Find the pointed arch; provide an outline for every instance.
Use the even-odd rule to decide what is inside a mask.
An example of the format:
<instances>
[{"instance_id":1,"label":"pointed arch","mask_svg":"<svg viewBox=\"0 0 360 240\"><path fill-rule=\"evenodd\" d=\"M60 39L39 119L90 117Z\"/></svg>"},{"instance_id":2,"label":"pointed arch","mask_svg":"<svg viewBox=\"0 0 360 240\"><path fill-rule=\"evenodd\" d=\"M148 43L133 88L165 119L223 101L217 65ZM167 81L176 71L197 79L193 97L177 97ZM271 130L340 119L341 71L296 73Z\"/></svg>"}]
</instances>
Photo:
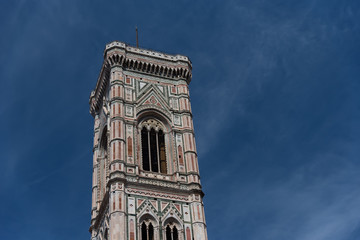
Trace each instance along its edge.
<instances>
[{"instance_id":1,"label":"pointed arch","mask_svg":"<svg viewBox=\"0 0 360 240\"><path fill-rule=\"evenodd\" d=\"M181 223L176 219L172 217L168 217L164 222L163 229L164 232L162 233L166 236L165 240L179 240L180 238L182 239L183 230L182 227Z\"/></svg>"},{"instance_id":2,"label":"pointed arch","mask_svg":"<svg viewBox=\"0 0 360 240\"><path fill-rule=\"evenodd\" d=\"M142 215L139 219L138 226L139 226L140 240L152 240L159 239L159 228L158 219L157 219L153 216L154 214L151 210L150 211Z\"/></svg>"},{"instance_id":3,"label":"pointed arch","mask_svg":"<svg viewBox=\"0 0 360 240\"><path fill-rule=\"evenodd\" d=\"M147 171L157 172L165 174L167 173L166 148L165 143L164 126L158 120L151 118L144 121L140 124L141 132L141 139L142 161L142 170Z\"/></svg>"}]
</instances>

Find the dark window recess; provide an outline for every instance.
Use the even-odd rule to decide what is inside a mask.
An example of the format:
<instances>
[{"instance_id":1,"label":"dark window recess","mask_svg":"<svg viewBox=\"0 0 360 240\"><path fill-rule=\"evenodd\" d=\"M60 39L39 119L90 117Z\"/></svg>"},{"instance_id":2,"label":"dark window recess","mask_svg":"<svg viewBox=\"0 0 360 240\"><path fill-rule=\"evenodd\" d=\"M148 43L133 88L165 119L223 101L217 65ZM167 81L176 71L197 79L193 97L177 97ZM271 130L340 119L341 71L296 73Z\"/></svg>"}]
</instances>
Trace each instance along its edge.
<instances>
[{"instance_id":1,"label":"dark window recess","mask_svg":"<svg viewBox=\"0 0 360 240\"><path fill-rule=\"evenodd\" d=\"M166 240L178 240L178 231L175 225L172 229L169 224L168 226L167 224L166 231Z\"/></svg>"},{"instance_id":2,"label":"dark window recess","mask_svg":"<svg viewBox=\"0 0 360 240\"><path fill-rule=\"evenodd\" d=\"M141 132L142 146L143 168L143 170L150 171L149 158L149 152L148 133L147 129L144 127Z\"/></svg>"},{"instance_id":3,"label":"dark window recess","mask_svg":"<svg viewBox=\"0 0 360 240\"><path fill-rule=\"evenodd\" d=\"M178 240L178 232L176 226L174 226L173 231L173 239L171 240Z\"/></svg>"},{"instance_id":4,"label":"dark window recess","mask_svg":"<svg viewBox=\"0 0 360 240\"><path fill-rule=\"evenodd\" d=\"M149 223L149 225L146 225L144 221L141 226L141 232L142 240L153 240L154 238L154 229L152 223Z\"/></svg>"},{"instance_id":5,"label":"dark window recess","mask_svg":"<svg viewBox=\"0 0 360 240\"><path fill-rule=\"evenodd\" d=\"M169 225L166 227L166 240L171 240L171 229Z\"/></svg>"},{"instance_id":6,"label":"dark window recess","mask_svg":"<svg viewBox=\"0 0 360 240\"><path fill-rule=\"evenodd\" d=\"M141 228L142 240L148 240L147 235L147 227L144 221L141 226Z\"/></svg>"},{"instance_id":7,"label":"dark window recess","mask_svg":"<svg viewBox=\"0 0 360 240\"><path fill-rule=\"evenodd\" d=\"M151 129L150 134L150 145L151 151L150 149L151 157L151 170L154 172L158 172L158 159L157 154L158 156L157 145L157 135L154 129Z\"/></svg>"},{"instance_id":8,"label":"dark window recess","mask_svg":"<svg viewBox=\"0 0 360 240\"><path fill-rule=\"evenodd\" d=\"M153 240L154 233L154 229L152 224L150 223L148 228L149 240Z\"/></svg>"},{"instance_id":9,"label":"dark window recess","mask_svg":"<svg viewBox=\"0 0 360 240\"><path fill-rule=\"evenodd\" d=\"M158 172L166 174L167 172L166 152L165 145L165 136L162 130L156 131L152 127L149 132L149 130L144 126L141 132L142 156L142 166L143 170L147 171Z\"/></svg>"}]
</instances>

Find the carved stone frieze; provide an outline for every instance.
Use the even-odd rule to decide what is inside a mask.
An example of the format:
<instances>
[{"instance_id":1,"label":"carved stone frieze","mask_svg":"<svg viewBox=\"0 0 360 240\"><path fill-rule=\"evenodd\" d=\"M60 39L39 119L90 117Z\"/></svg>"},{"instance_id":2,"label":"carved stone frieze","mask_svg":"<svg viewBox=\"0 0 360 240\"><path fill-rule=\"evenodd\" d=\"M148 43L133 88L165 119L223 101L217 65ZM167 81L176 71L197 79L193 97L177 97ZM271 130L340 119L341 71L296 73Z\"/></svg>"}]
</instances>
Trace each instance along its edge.
<instances>
[{"instance_id":1,"label":"carved stone frieze","mask_svg":"<svg viewBox=\"0 0 360 240\"><path fill-rule=\"evenodd\" d=\"M190 200L189 199L189 197L184 195L181 195L166 193L156 191L144 190L137 189L128 187L128 188L125 189L125 192L129 194L134 194L151 197L158 198L173 200L186 201Z\"/></svg>"}]
</instances>

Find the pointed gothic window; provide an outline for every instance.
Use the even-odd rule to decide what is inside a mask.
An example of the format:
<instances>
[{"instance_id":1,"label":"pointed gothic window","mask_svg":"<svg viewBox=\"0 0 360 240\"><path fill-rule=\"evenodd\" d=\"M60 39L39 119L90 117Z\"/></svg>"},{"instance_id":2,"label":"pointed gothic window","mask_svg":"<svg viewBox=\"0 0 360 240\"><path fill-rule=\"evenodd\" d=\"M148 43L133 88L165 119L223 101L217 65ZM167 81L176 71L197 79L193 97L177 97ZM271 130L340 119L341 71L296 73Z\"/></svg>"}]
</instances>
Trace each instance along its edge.
<instances>
[{"instance_id":1,"label":"pointed gothic window","mask_svg":"<svg viewBox=\"0 0 360 240\"><path fill-rule=\"evenodd\" d=\"M142 156L142 166L143 170L147 171L158 172L166 174L167 172L166 154L165 147L165 136L163 130L158 128L160 127L156 125L157 121L153 120L148 120L144 125L141 131Z\"/></svg>"},{"instance_id":2,"label":"pointed gothic window","mask_svg":"<svg viewBox=\"0 0 360 240\"><path fill-rule=\"evenodd\" d=\"M141 226L141 240L153 240L154 238L154 228L151 222L147 225L144 221Z\"/></svg>"},{"instance_id":3,"label":"pointed gothic window","mask_svg":"<svg viewBox=\"0 0 360 240\"><path fill-rule=\"evenodd\" d=\"M142 240L147 240L147 227L144 221L141 226L141 228Z\"/></svg>"},{"instance_id":4,"label":"pointed gothic window","mask_svg":"<svg viewBox=\"0 0 360 240\"><path fill-rule=\"evenodd\" d=\"M166 227L166 240L171 240L171 229L169 225Z\"/></svg>"},{"instance_id":5,"label":"pointed gothic window","mask_svg":"<svg viewBox=\"0 0 360 240\"><path fill-rule=\"evenodd\" d=\"M176 227L177 226L174 226L173 231L173 240L178 240L178 231Z\"/></svg>"},{"instance_id":6,"label":"pointed gothic window","mask_svg":"<svg viewBox=\"0 0 360 240\"><path fill-rule=\"evenodd\" d=\"M178 240L178 231L176 227L176 226L171 227L169 223L166 228L166 240Z\"/></svg>"},{"instance_id":7,"label":"pointed gothic window","mask_svg":"<svg viewBox=\"0 0 360 240\"><path fill-rule=\"evenodd\" d=\"M153 238L154 234L154 229L152 224L150 223L148 227L148 240L153 240L154 236Z\"/></svg>"},{"instance_id":8,"label":"pointed gothic window","mask_svg":"<svg viewBox=\"0 0 360 240\"><path fill-rule=\"evenodd\" d=\"M143 170L150 171L149 153L149 143L148 132L146 128L147 127L144 127L141 132L142 146L142 152L143 162L142 160L143 166Z\"/></svg>"}]
</instances>

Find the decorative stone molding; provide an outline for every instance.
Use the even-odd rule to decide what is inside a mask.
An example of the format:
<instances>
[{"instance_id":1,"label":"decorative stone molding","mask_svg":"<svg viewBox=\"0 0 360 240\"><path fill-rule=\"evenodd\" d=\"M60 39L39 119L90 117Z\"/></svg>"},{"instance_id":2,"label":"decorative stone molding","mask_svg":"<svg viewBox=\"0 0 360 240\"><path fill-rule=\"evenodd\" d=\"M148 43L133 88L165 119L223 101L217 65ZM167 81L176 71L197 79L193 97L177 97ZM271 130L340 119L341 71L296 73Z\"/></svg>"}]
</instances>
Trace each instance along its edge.
<instances>
[{"instance_id":1,"label":"decorative stone molding","mask_svg":"<svg viewBox=\"0 0 360 240\"><path fill-rule=\"evenodd\" d=\"M135 189L131 188L126 188L125 192L129 194L136 194L144 196L159 198L167 199L172 200L188 201L189 200L188 196L184 196L172 194L166 193L156 192L144 190Z\"/></svg>"},{"instance_id":2,"label":"decorative stone molding","mask_svg":"<svg viewBox=\"0 0 360 240\"><path fill-rule=\"evenodd\" d=\"M158 52L151 50L137 48L126 45L127 44L122 42L116 41L114 41L106 45L105 51L109 50L113 48L119 48L126 49L127 52L131 53L135 53L145 55L150 57L154 57L166 60L167 61L183 61L191 63L188 57L181 55L170 55Z\"/></svg>"},{"instance_id":3,"label":"decorative stone molding","mask_svg":"<svg viewBox=\"0 0 360 240\"><path fill-rule=\"evenodd\" d=\"M90 106L90 113L94 116L101 106L101 102L110 76L110 69L115 66L120 67L124 70L138 72L149 75L176 80L185 80L189 85L192 75L192 68L191 61L186 56L165 54L149 50L132 47L120 42L113 42L106 45L104 53L104 60L96 86L94 91L91 93L89 102Z\"/></svg>"},{"instance_id":4,"label":"decorative stone molding","mask_svg":"<svg viewBox=\"0 0 360 240\"><path fill-rule=\"evenodd\" d=\"M92 116L95 116L96 112L100 111L99 110L102 106L102 99L104 95L108 82L110 74L110 64L109 64L104 60L96 86L94 91L92 91L90 97L89 101L90 107L90 112Z\"/></svg>"},{"instance_id":5,"label":"decorative stone molding","mask_svg":"<svg viewBox=\"0 0 360 240\"><path fill-rule=\"evenodd\" d=\"M139 113L145 110L151 110L155 109L160 112L163 113L171 122L171 113L170 113L162 108L152 104L150 105L143 105L139 107L136 108L136 113L138 117Z\"/></svg>"}]
</instances>

